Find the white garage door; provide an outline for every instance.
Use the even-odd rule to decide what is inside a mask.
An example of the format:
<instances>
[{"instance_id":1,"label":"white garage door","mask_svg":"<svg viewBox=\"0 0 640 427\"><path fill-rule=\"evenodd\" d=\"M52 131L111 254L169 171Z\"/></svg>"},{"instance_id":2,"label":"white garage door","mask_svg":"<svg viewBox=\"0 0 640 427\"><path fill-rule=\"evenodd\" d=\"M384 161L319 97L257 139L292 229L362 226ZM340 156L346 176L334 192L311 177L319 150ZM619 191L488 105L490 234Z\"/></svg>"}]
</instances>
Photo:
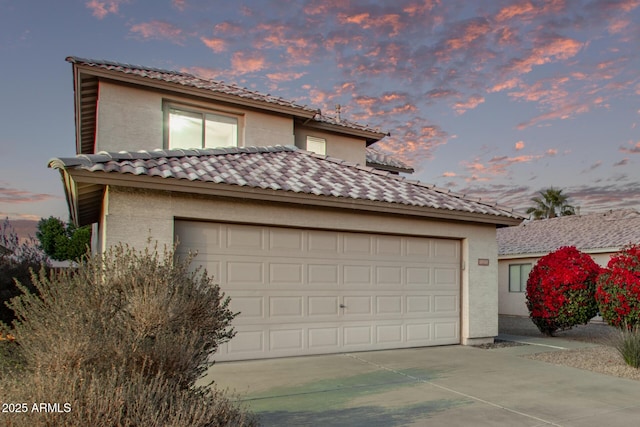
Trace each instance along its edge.
<instances>
[{"instance_id":1,"label":"white garage door","mask_svg":"<svg viewBox=\"0 0 640 427\"><path fill-rule=\"evenodd\" d=\"M460 343L460 241L417 237L328 231L189 221L175 221L175 235L180 242L179 255L190 249L198 251L196 263L204 265L231 300L231 310L242 312L232 323L238 334L231 341L220 348L214 359L221 361L451 344Z\"/></svg>"}]
</instances>

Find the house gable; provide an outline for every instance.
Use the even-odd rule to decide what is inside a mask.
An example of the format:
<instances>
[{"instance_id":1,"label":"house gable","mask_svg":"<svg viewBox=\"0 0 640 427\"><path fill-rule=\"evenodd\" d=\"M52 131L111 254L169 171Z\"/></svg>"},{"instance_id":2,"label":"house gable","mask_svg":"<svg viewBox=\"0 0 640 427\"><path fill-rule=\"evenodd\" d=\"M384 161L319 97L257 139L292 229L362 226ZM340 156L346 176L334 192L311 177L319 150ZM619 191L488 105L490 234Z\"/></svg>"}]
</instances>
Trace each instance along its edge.
<instances>
[{"instance_id":1,"label":"house gable","mask_svg":"<svg viewBox=\"0 0 640 427\"><path fill-rule=\"evenodd\" d=\"M379 130L345 120L340 120L324 115L318 110L267 94L263 94L233 85L204 79L185 73L111 62L68 57L67 61L73 63L76 119L76 149L78 154L90 154L103 151L166 149L172 148L167 136L167 105L175 105L184 110L201 110L238 117L238 146L296 145L300 148L307 149L305 135L311 135L327 140L327 153L356 163L365 164L364 148L387 135ZM188 148L206 148L202 145Z\"/></svg>"}]
</instances>

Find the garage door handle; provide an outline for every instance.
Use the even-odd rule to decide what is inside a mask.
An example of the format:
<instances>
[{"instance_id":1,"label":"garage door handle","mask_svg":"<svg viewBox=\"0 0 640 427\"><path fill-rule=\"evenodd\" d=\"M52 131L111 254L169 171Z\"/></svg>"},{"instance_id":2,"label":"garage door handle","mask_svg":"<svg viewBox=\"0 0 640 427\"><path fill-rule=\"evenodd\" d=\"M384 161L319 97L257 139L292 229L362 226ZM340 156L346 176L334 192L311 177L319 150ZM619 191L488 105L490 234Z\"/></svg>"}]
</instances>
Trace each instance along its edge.
<instances>
[{"instance_id":1,"label":"garage door handle","mask_svg":"<svg viewBox=\"0 0 640 427\"><path fill-rule=\"evenodd\" d=\"M346 308L346 305L342 304L340 304L339 307L342 308Z\"/></svg>"}]
</instances>

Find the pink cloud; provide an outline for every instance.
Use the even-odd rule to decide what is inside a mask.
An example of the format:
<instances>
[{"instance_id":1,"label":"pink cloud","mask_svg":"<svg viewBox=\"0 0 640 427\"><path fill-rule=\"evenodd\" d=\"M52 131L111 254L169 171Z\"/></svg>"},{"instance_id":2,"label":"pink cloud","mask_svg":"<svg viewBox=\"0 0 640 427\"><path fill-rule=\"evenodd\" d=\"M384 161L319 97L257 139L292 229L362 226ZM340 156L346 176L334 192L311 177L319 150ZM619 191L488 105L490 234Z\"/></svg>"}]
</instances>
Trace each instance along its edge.
<instances>
[{"instance_id":1,"label":"pink cloud","mask_svg":"<svg viewBox=\"0 0 640 427\"><path fill-rule=\"evenodd\" d=\"M518 124L516 127L518 130L522 130L526 128L537 124L544 121L557 120L566 120L578 114L581 114L590 111L590 104L588 103L572 103L564 105L558 108L532 118L532 119L526 121Z\"/></svg>"},{"instance_id":2,"label":"pink cloud","mask_svg":"<svg viewBox=\"0 0 640 427\"><path fill-rule=\"evenodd\" d=\"M214 30L217 33L222 33L226 35L235 35L233 36L242 35L246 30L240 25L226 21L215 25Z\"/></svg>"},{"instance_id":3,"label":"pink cloud","mask_svg":"<svg viewBox=\"0 0 640 427\"><path fill-rule=\"evenodd\" d=\"M217 53L223 52L227 50L227 43L224 39L218 38L211 38L201 37L200 40L210 49L214 52Z\"/></svg>"},{"instance_id":4,"label":"pink cloud","mask_svg":"<svg viewBox=\"0 0 640 427\"><path fill-rule=\"evenodd\" d=\"M354 24L364 29L368 29L372 28L377 30L384 31L390 37L396 37L405 25L400 20L400 15L396 14L389 14L378 16L373 16L368 12L363 12L357 14L351 15L343 13L338 14L338 22L343 25L348 24Z\"/></svg>"},{"instance_id":5,"label":"pink cloud","mask_svg":"<svg viewBox=\"0 0 640 427\"><path fill-rule=\"evenodd\" d=\"M454 172L447 171L442 174L443 177L455 177L458 175Z\"/></svg>"},{"instance_id":6,"label":"pink cloud","mask_svg":"<svg viewBox=\"0 0 640 427\"><path fill-rule=\"evenodd\" d=\"M497 83L490 88L489 87L488 92L498 92L503 90L512 89L518 86L521 82L519 78L510 78L510 79Z\"/></svg>"},{"instance_id":7,"label":"pink cloud","mask_svg":"<svg viewBox=\"0 0 640 427\"><path fill-rule=\"evenodd\" d=\"M53 196L49 194L39 193L35 193L28 191L5 187L0 187L0 202L5 203L26 203L39 202L52 199L57 199L58 197Z\"/></svg>"},{"instance_id":8,"label":"pink cloud","mask_svg":"<svg viewBox=\"0 0 640 427\"><path fill-rule=\"evenodd\" d=\"M166 39L178 44L184 39L183 31L179 28L165 21L154 20L149 22L132 25L130 31L137 34L144 39Z\"/></svg>"},{"instance_id":9,"label":"pink cloud","mask_svg":"<svg viewBox=\"0 0 640 427\"><path fill-rule=\"evenodd\" d=\"M480 38L486 35L492 31L490 24L485 19L474 19L464 24L464 25L460 30L460 34L450 38L446 42L447 46L451 49L455 50L459 49L468 48L468 45Z\"/></svg>"},{"instance_id":10,"label":"pink cloud","mask_svg":"<svg viewBox=\"0 0 640 427\"><path fill-rule=\"evenodd\" d=\"M569 38L560 36L556 36L540 42L537 46L530 50L525 57L512 60L507 66L507 70L516 72L520 74L525 74L530 72L534 66L538 66L560 60L565 60L577 55L584 45L576 40Z\"/></svg>"},{"instance_id":11,"label":"pink cloud","mask_svg":"<svg viewBox=\"0 0 640 427\"><path fill-rule=\"evenodd\" d=\"M110 13L114 14L119 11L119 6L128 2L128 0L106 0L102 1L98 0L91 0L86 3L86 7L92 11L92 15L99 19L103 19L105 17Z\"/></svg>"},{"instance_id":12,"label":"pink cloud","mask_svg":"<svg viewBox=\"0 0 640 427\"><path fill-rule=\"evenodd\" d=\"M459 115L463 114L467 111L475 108L479 105L485 102L485 98L479 95L471 95L466 101L462 102L458 102L454 105L454 109Z\"/></svg>"},{"instance_id":13,"label":"pink cloud","mask_svg":"<svg viewBox=\"0 0 640 427\"><path fill-rule=\"evenodd\" d=\"M630 154L640 154L640 141L634 143L631 141L627 144L631 146L632 147L620 146L619 151Z\"/></svg>"},{"instance_id":14,"label":"pink cloud","mask_svg":"<svg viewBox=\"0 0 640 427\"><path fill-rule=\"evenodd\" d=\"M258 53L237 52L232 55L231 63L234 74L245 74L259 71L263 69L266 65L266 59L262 54Z\"/></svg>"},{"instance_id":15,"label":"pink cloud","mask_svg":"<svg viewBox=\"0 0 640 427\"><path fill-rule=\"evenodd\" d=\"M278 73L269 73L265 75L272 81L279 82L297 80L306 74L306 72L294 73L296 72L282 72Z\"/></svg>"},{"instance_id":16,"label":"pink cloud","mask_svg":"<svg viewBox=\"0 0 640 427\"><path fill-rule=\"evenodd\" d=\"M515 149L518 151L522 150L525 146L525 145L524 141L517 141L515 145Z\"/></svg>"},{"instance_id":17,"label":"pink cloud","mask_svg":"<svg viewBox=\"0 0 640 427\"><path fill-rule=\"evenodd\" d=\"M181 11L184 11L186 7L186 0L172 0L172 5L177 9Z\"/></svg>"},{"instance_id":18,"label":"pink cloud","mask_svg":"<svg viewBox=\"0 0 640 427\"><path fill-rule=\"evenodd\" d=\"M537 11L537 8L528 1L527 1L507 6L501 9L495 17L496 22L500 22L511 19L515 17L521 18L527 15L531 15Z\"/></svg>"}]
</instances>

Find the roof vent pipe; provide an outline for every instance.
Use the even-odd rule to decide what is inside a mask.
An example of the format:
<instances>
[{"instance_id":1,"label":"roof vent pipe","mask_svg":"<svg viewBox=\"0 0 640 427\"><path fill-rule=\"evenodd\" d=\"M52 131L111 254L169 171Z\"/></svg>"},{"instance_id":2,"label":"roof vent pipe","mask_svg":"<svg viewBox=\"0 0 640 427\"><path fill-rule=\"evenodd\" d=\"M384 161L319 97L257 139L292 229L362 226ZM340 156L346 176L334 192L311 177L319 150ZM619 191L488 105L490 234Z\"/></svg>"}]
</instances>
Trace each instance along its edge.
<instances>
[{"instance_id":1,"label":"roof vent pipe","mask_svg":"<svg viewBox=\"0 0 640 427\"><path fill-rule=\"evenodd\" d=\"M336 104L335 107L336 118L336 122L339 123L341 122L341 106L340 104Z\"/></svg>"}]
</instances>

